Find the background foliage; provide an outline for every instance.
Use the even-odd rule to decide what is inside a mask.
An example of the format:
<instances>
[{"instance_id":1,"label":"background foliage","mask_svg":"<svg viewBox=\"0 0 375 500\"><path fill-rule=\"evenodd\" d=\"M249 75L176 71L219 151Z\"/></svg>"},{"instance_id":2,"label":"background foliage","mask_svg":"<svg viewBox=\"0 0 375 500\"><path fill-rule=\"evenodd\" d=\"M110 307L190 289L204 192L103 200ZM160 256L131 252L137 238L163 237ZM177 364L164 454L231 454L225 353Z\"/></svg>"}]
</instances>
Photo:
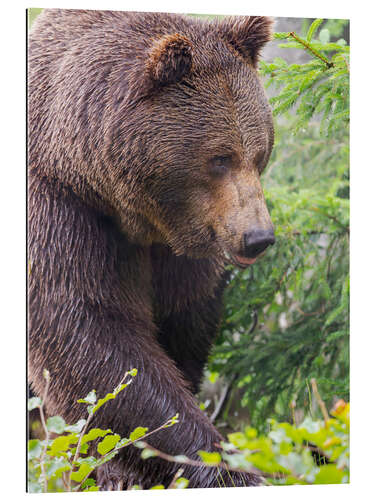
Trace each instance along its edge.
<instances>
[{"instance_id":1,"label":"background foliage","mask_svg":"<svg viewBox=\"0 0 375 500\"><path fill-rule=\"evenodd\" d=\"M313 377L317 380L323 399L332 405L337 397L349 398L349 174L349 47L341 35L346 23L341 20L324 22L319 18L306 27L306 36L276 32L275 38L285 50L296 49L305 52L307 61L301 64L289 64L280 57L269 63L262 62L260 68L266 84L275 95L270 99L274 110L276 134L274 150L268 167L263 176L263 183L276 232L277 243L267 251L265 257L243 272L233 269L225 299L225 313L220 333L209 363L211 378L218 374L225 376L231 392L221 413L227 424L236 401L249 412L241 411L246 421L250 418L255 427L264 430L269 416L284 420L292 419L292 408L297 407L297 417L314 411L308 381ZM237 427L238 422L231 421L229 425Z\"/></svg>"}]
</instances>

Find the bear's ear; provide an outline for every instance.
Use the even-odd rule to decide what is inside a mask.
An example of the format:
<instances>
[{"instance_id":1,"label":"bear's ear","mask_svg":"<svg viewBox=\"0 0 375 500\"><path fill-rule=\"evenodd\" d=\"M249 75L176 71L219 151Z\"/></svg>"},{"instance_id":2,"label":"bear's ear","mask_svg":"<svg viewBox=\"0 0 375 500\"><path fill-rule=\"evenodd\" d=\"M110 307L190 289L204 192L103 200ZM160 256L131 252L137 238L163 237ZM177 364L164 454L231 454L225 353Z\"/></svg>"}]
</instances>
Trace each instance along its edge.
<instances>
[{"instance_id":1,"label":"bear's ear","mask_svg":"<svg viewBox=\"0 0 375 500\"><path fill-rule=\"evenodd\" d=\"M257 64L261 48L272 39L272 31L273 21L270 17L254 16L245 17L229 18L219 25L219 29L226 42L230 44L233 48L247 60L250 60L255 67Z\"/></svg>"},{"instance_id":2,"label":"bear's ear","mask_svg":"<svg viewBox=\"0 0 375 500\"><path fill-rule=\"evenodd\" d=\"M189 73L192 67L192 49L190 41L185 37L177 33L171 35L167 35L158 40L152 47L148 59L146 63L146 67L148 74L152 81L156 84L164 85L180 81L183 77Z\"/></svg>"}]
</instances>

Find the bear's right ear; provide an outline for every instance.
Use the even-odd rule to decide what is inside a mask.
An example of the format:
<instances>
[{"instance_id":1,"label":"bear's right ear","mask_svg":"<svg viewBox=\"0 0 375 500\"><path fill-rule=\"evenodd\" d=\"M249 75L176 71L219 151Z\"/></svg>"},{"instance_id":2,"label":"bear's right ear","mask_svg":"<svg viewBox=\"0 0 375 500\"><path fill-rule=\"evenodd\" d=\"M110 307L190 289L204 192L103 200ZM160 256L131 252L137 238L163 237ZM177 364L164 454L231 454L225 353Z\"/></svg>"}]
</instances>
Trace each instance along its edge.
<instances>
[{"instance_id":1,"label":"bear's right ear","mask_svg":"<svg viewBox=\"0 0 375 500\"><path fill-rule=\"evenodd\" d=\"M258 60L261 48L272 39L272 33L273 19L268 17L256 16L250 16L248 17L236 17L228 18L219 24L218 28L222 36L228 44L239 53L242 57L250 62L256 67Z\"/></svg>"},{"instance_id":2,"label":"bear's right ear","mask_svg":"<svg viewBox=\"0 0 375 500\"><path fill-rule=\"evenodd\" d=\"M155 85L165 85L178 82L191 71L192 65L192 49L190 41L185 37L177 33L170 35L166 35L156 42L152 47L148 58L146 62L146 69L149 77Z\"/></svg>"}]
</instances>

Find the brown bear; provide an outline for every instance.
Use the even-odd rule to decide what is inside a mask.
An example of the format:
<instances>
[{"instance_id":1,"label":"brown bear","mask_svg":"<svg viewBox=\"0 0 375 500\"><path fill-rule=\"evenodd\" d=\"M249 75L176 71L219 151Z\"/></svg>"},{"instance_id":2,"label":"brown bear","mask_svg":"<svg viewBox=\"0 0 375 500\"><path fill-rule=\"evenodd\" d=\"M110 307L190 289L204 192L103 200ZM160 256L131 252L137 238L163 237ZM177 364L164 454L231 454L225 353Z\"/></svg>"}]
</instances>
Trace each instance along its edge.
<instances>
[{"instance_id":1,"label":"brown bear","mask_svg":"<svg viewBox=\"0 0 375 500\"><path fill-rule=\"evenodd\" d=\"M41 396L44 388L43 367L50 371L51 383L46 404L47 413L61 415L71 423L82 417L82 406L75 402L94 388L100 397L113 389L128 369L139 369L133 384L95 414L95 427L110 428L125 438L137 425L155 429L178 412L180 416L179 424L151 435L148 442L165 453L195 457L198 450L216 451L222 437L197 405L194 394L198 389L206 359L218 328L224 282L224 266L228 261L242 268L251 264L275 240L259 177L268 162L273 143L272 115L256 70L260 49L271 37L271 19L264 17L227 18L222 21L204 21L180 15L51 9L43 12L36 21L30 35L28 56L29 178L29 378L33 391ZM143 461L135 447L128 448L97 472L101 489L127 488L136 483L146 488L159 483L168 486L180 465L155 458ZM258 475L220 472L215 468L184 466L184 474L192 488L259 484Z\"/></svg>"}]
</instances>

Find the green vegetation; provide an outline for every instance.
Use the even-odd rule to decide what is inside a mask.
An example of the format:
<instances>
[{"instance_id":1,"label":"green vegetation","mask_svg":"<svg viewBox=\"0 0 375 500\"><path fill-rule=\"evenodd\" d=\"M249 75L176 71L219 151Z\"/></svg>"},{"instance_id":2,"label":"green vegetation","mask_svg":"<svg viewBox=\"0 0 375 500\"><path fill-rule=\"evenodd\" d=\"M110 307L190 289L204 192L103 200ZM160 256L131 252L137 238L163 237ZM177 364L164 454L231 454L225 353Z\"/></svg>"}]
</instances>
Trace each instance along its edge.
<instances>
[{"instance_id":1,"label":"green vegetation","mask_svg":"<svg viewBox=\"0 0 375 500\"><path fill-rule=\"evenodd\" d=\"M43 9L41 8L29 8L31 9L27 9L28 23L28 25L29 29L30 29L37 16L41 13Z\"/></svg>"},{"instance_id":2,"label":"green vegetation","mask_svg":"<svg viewBox=\"0 0 375 500\"><path fill-rule=\"evenodd\" d=\"M287 423L278 423L274 420L268 420L271 428L267 436L259 435L256 429L247 427L244 432L238 432L228 435L229 441L241 452L230 455L224 455L229 465L245 468L248 463L262 472L265 479L265 483L271 485L312 484L341 484L349 482L349 405L341 399L331 413L334 418L329 418L327 413L325 421L315 421L308 417L298 426ZM230 451L232 446L225 446Z\"/></svg>"},{"instance_id":3,"label":"green vegetation","mask_svg":"<svg viewBox=\"0 0 375 500\"><path fill-rule=\"evenodd\" d=\"M220 334L209 363L211 377L219 373L229 380L232 394L221 414L225 417L229 406L237 399L248 411L253 425L263 431L266 427L266 419L272 416L280 420L292 419L292 407L298 406L304 414L311 406L308 380L316 378L324 400L332 404L337 397L349 398L349 303L349 114L349 48L343 39L331 44L328 27L316 35L322 20L316 20L311 25L304 39L293 33L276 33L274 38L283 40L282 47L304 50L310 59L304 64L287 64L281 57L268 64L262 62L260 69L267 85L276 88L277 94L271 100L274 110L276 131L275 146L268 168L263 176L263 183L276 232L277 243L252 267L242 272L233 269L225 300L225 312Z\"/></svg>"},{"instance_id":4,"label":"green vegetation","mask_svg":"<svg viewBox=\"0 0 375 500\"><path fill-rule=\"evenodd\" d=\"M86 397L77 401L87 405L88 418L81 419L73 425L68 425L61 416L53 416L45 420L43 405L43 400L37 397L30 398L28 402L28 411L39 408L40 420L44 435L44 439L31 439L28 443L28 491L32 493L48 492L99 491L94 478L90 476L93 471L110 460L118 454L121 449L134 444L154 433L178 423L178 414L168 420L160 427L151 431L146 427L138 427L131 432L128 438L122 438L110 429L104 430L92 427L91 422L95 414L102 406L115 397L129 385L137 374L137 370L133 369L125 374L119 385L102 399L97 400L96 391L92 390ZM50 378L49 372L44 369L44 376L46 380L44 400L47 396ZM171 487L181 487L177 479ZM100 458L94 455L95 450Z\"/></svg>"},{"instance_id":5,"label":"green vegetation","mask_svg":"<svg viewBox=\"0 0 375 500\"><path fill-rule=\"evenodd\" d=\"M28 443L28 491L32 493L57 492L99 491L96 480L92 474L96 469L112 459L125 447L136 446L142 449L141 456L144 460L157 456L165 460L181 464L167 489L179 489L188 487L189 481L183 477L184 465L214 467L220 470L256 472L262 474L265 484L283 485L292 484L320 484L347 483L349 479L349 406L342 399L337 403L330 418L317 390L316 382L312 380L312 387L323 413L324 421L313 421L309 416L299 426L268 420L272 430L266 435L258 435L256 428L246 427L244 431L230 434L228 443L222 442L222 453L199 451L200 460L193 460L183 455L171 456L159 451L147 444L147 436L178 423L178 414L166 421L164 425L151 431L146 427L137 427L126 439L108 429L104 430L91 425L95 413L110 400L114 398L129 385L137 374L137 370L133 369L125 374L122 380L113 392L98 400L94 389L84 398L77 401L87 406L88 416L69 426L61 416L53 416L45 420L43 400L37 397L30 398L28 404L29 412L38 407L44 439L30 439ZM45 370L46 387L43 398L47 396L50 378L49 372ZM159 483L150 489L165 489ZM131 489L141 489L138 484Z\"/></svg>"}]
</instances>

